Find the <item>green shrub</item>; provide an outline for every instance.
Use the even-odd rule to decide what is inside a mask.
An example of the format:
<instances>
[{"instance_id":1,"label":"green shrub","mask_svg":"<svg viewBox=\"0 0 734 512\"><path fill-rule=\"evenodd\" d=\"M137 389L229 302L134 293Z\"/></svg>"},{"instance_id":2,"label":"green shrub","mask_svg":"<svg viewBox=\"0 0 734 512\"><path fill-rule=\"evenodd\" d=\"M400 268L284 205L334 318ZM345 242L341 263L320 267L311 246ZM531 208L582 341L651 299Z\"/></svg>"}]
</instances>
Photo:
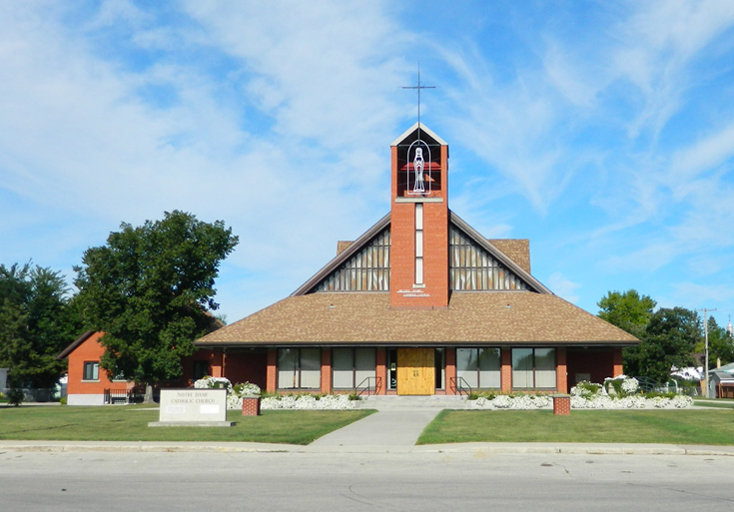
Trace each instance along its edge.
<instances>
[{"instance_id":1,"label":"green shrub","mask_svg":"<svg viewBox=\"0 0 734 512\"><path fill-rule=\"evenodd\" d=\"M67 397L62 397L60 400L60 404L63 405L67 405Z\"/></svg>"},{"instance_id":2,"label":"green shrub","mask_svg":"<svg viewBox=\"0 0 734 512\"><path fill-rule=\"evenodd\" d=\"M10 388L8 395L8 401L11 405L18 406L21 404L24 398L24 393L23 389L19 388Z\"/></svg>"}]
</instances>

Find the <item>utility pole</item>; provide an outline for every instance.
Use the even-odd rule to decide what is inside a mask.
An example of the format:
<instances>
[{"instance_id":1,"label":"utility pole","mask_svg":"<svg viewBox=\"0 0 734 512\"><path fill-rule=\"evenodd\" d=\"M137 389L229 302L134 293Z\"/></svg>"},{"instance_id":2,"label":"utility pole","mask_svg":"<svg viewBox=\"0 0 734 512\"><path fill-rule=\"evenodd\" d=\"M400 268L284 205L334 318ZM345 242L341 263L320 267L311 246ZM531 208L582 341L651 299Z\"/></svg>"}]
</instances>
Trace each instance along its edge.
<instances>
[{"instance_id":1,"label":"utility pole","mask_svg":"<svg viewBox=\"0 0 734 512\"><path fill-rule=\"evenodd\" d=\"M705 398L709 398L709 357L708 334L708 327L707 316L708 312L718 311L716 309L712 309L702 308L695 311L704 311L704 323L705 345L705 356L704 379L704 383L705 389L704 394Z\"/></svg>"}]
</instances>

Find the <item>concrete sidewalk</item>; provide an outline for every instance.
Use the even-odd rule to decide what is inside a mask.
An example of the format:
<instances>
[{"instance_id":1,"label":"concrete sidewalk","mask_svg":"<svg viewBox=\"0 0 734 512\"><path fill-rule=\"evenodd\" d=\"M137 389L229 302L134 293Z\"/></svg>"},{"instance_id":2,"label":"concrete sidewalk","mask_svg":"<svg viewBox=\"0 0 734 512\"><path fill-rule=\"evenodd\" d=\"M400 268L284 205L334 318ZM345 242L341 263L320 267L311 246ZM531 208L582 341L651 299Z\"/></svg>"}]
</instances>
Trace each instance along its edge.
<instances>
[{"instance_id":1,"label":"concrete sidewalk","mask_svg":"<svg viewBox=\"0 0 734 512\"><path fill-rule=\"evenodd\" d=\"M378 412L330 433L316 440L302 450L322 452L335 451L372 452L411 452L421 433L440 411L440 409L424 409L404 410L386 410Z\"/></svg>"}]
</instances>

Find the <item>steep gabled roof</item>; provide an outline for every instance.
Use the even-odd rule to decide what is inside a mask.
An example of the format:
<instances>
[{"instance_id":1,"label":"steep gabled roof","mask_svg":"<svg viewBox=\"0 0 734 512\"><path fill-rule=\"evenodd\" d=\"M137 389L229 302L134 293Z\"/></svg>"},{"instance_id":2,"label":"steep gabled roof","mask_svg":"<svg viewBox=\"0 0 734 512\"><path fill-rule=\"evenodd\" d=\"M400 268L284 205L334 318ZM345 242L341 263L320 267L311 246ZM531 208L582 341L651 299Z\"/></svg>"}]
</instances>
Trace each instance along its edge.
<instances>
[{"instance_id":1,"label":"steep gabled roof","mask_svg":"<svg viewBox=\"0 0 734 512\"><path fill-rule=\"evenodd\" d=\"M427 134L439 144L447 146L448 144L441 138L430 129L422 123L417 122L407 130L394 141L390 146L396 146L398 145L411 135L419 128L423 132Z\"/></svg>"},{"instance_id":2,"label":"steep gabled roof","mask_svg":"<svg viewBox=\"0 0 734 512\"><path fill-rule=\"evenodd\" d=\"M290 295L297 296L313 292L319 284L346 263L373 240L383 230L389 228L392 215L388 213L355 241L343 250L312 277ZM529 290L539 293L553 294L552 292L520 265L488 240L484 238L466 222L453 212L449 211L449 221L469 237L476 244L525 282Z\"/></svg>"},{"instance_id":3,"label":"steep gabled roof","mask_svg":"<svg viewBox=\"0 0 734 512\"><path fill-rule=\"evenodd\" d=\"M280 345L347 344L376 345L439 345L459 343L500 346L582 345L623 346L636 344L638 340L624 331L552 294L543 294L526 291L509 291L485 293L453 293L448 308L441 310L408 310L391 308L389 292L353 293L316 293L289 297L247 317L205 336L196 342L197 346L255 345L276 343Z\"/></svg>"},{"instance_id":4,"label":"steep gabled roof","mask_svg":"<svg viewBox=\"0 0 734 512\"><path fill-rule=\"evenodd\" d=\"M69 345L60 353L55 357L59 360L62 360L68 357L76 348L82 344L93 335L97 331L89 330L85 332L78 338Z\"/></svg>"},{"instance_id":5,"label":"steep gabled roof","mask_svg":"<svg viewBox=\"0 0 734 512\"><path fill-rule=\"evenodd\" d=\"M290 296L297 296L306 294L310 292L323 280L331 273L338 269L344 263L361 249L383 230L390 225L390 221L391 215L388 213L348 247L341 252L295 291Z\"/></svg>"},{"instance_id":6,"label":"steep gabled roof","mask_svg":"<svg viewBox=\"0 0 734 512\"><path fill-rule=\"evenodd\" d=\"M484 238L472 227L452 211L449 211L449 221L459 228L472 238L473 241L485 250L522 279L528 284L530 289L538 293L552 294L552 292L528 272L488 240Z\"/></svg>"}]
</instances>

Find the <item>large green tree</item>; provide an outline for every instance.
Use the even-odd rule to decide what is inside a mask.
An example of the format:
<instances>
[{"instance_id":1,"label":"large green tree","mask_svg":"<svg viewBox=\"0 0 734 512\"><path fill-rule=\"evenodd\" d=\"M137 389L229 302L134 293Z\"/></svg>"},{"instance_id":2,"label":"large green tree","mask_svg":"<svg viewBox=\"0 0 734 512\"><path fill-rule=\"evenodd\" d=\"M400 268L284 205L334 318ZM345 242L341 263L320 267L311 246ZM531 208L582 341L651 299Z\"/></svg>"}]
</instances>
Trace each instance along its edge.
<instances>
[{"instance_id":1,"label":"large green tree","mask_svg":"<svg viewBox=\"0 0 734 512\"><path fill-rule=\"evenodd\" d=\"M725 328L718 325L713 316L708 318L709 360L709 369L715 368L717 359L720 359L722 366L734 362L734 341ZM705 348L703 339L696 347L696 352L703 353Z\"/></svg>"},{"instance_id":2,"label":"large green tree","mask_svg":"<svg viewBox=\"0 0 734 512\"><path fill-rule=\"evenodd\" d=\"M105 246L89 248L84 254L82 266L75 268L77 275L75 282L80 291L79 296L84 315L91 328L106 333L100 341L107 348L100 364L109 374L148 385L148 394L153 383L178 377L182 372L180 359L195 352L193 341L205 333L212 324L211 310L216 310L214 283L220 263L236 246L238 239L221 221L206 223L185 212L173 211L159 221L147 221L139 228L123 222L120 231L110 233Z\"/></svg>"},{"instance_id":3,"label":"large green tree","mask_svg":"<svg viewBox=\"0 0 734 512\"><path fill-rule=\"evenodd\" d=\"M651 315L642 337L641 344L626 351L624 362L626 374L646 376L660 382L667 382L670 378L671 368L674 366L679 368L696 365L693 355L696 344L700 342L702 335L701 321L696 312L684 308L677 307L673 308L662 308Z\"/></svg>"},{"instance_id":4,"label":"large green tree","mask_svg":"<svg viewBox=\"0 0 734 512\"><path fill-rule=\"evenodd\" d=\"M598 316L614 325L639 338L643 336L646 327L656 305L656 302L647 295L640 295L635 289L631 289L625 292L609 291L597 304L600 309Z\"/></svg>"},{"instance_id":5,"label":"large green tree","mask_svg":"<svg viewBox=\"0 0 734 512\"><path fill-rule=\"evenodd\" d=\"M61 274L39 266L15 264L9 267L0 264L0 366L7 366L10 370L9 375L12 386L26 385L45 389L54 386L66 369L66 362L57 360L56 355L78 335L81 323L74 301L68 297L67 283Z\"/></svg>"}]
</instances>

